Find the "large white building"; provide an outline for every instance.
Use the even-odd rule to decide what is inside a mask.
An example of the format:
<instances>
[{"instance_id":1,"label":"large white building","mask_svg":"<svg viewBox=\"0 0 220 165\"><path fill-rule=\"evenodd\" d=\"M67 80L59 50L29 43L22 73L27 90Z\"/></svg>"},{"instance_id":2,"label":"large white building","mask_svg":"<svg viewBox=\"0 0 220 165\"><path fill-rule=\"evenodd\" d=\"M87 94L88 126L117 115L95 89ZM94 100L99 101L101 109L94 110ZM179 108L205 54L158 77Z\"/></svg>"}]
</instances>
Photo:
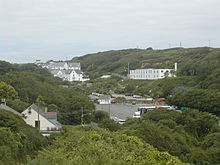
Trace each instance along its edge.
<instances>
[{"instance_id":1,"label":"large white building","mask_svg":"<svg viewBox=\"0 0 220 165\"><path fill-rule=\"evenodd\" d=\"M130 79L143 80L153 80L162 79L166 77L176 77L176 73L175 73L177 70L177 63L175 63L175 69L151 69L153 68L146 69L142 69L130 70L130 76L129 74Z\"/></svg>"},{"instance_id":2,"label":"large white building","mask_svg":"<svg viewBox=\"0 0 220 165\"><path fill-rule=\"evenodd\" d=\"M47 68L50 72L50 73L54 75L54 77L58 77L64 80L71 81L88 81L89 79L88 77L84 75L85 74L81 71L81 67L80 63L64 62L59 62L49 61L51 62L43 63L36 63L39 65L43 67L43 68Z\"/></svg>"}]
</instances>

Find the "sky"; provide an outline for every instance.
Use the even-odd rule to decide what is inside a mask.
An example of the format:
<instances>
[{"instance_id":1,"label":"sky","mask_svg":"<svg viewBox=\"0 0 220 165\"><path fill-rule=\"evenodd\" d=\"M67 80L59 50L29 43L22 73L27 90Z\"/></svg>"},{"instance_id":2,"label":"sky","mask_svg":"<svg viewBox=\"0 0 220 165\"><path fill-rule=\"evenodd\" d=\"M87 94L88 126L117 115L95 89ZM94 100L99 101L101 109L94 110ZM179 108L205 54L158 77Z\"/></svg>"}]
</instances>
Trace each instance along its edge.
<instances>
[{"instance_id":1,"label":"sky","mask_svg":"<svg viewBox=\"0 0 220 165\"><path fill-rule=\"evenodd\" d=\"M22 63L33 62L36 60L48 61L46 60L69 60L74 57L103 51L133 48L139 48L144 49L150 47L157 49L165 49L175 47L180 47L180 41L183 47L199 47L203 46L220 47L220 0L124 0L0 0L0 60L3 60L14 63Z\"/></svg>"}]
</instances>

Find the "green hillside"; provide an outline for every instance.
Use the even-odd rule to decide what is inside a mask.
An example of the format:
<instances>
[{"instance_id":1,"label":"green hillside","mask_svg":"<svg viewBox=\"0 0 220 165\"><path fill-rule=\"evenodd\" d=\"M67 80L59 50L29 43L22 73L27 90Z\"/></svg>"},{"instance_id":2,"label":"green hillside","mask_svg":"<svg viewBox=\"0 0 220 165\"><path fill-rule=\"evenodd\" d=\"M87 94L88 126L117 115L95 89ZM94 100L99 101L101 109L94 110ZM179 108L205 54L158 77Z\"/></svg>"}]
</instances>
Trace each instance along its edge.
<instances>
[{"instance_id":1,"label":"green hillside","mask_svg":"<svg viewBox=\"0 0 220 165\"><path fill-rule=\"evenodd\" d=\"M82 69L88 73L92 78L97 77L103 74L112 73L118 73L122 75L127 75L128 62L131 69L146 68L174 68L174 63L177 62L178 64L178 76L197 76L199 80L207 79L207 82L203 84L204 87L208 86L215 81L216 81L214 87L219 88L217 84L220 80L213 80L217 76L219 79L220 69L220 49L218 48L200 47L202 48L176 48L163 50L133 49L122 50L102 52L87 55L80 57L73 58L72 61L76 61L81 62Z\"/></svg>"},{"instance_id":2,"label":"green hillside","mask_svg":"<svg viewBox=\"0 0 220 165\"><path fill-rule=\"evenodd\" d=\"M24 122L22 118L10 112L0 109L0 165L14 165L22 163L26 163L27 159L34 158L39 150L48 145L48 139L44 137L40 134L38 130L28 125Z\"/></svg>"}]
</instances>

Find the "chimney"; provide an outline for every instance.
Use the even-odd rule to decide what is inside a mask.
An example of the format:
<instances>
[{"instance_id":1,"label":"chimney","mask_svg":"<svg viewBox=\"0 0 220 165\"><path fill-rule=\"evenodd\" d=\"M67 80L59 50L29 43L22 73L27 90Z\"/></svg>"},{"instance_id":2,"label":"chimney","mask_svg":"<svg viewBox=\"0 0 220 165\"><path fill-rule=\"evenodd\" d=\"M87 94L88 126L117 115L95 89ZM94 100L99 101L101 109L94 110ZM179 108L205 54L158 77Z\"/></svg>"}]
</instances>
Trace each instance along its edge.
<instances>
[{"instance_id":1,"label":"chimney","mask_svg":"<svg viewBox=\"0 0 220 165\"><path fill-rule=\"evenodd\" d=\"M1 103L2 105L6 105L6 100L5 99L1 99Z\"/></svg>"},{"instance_id":2,"label":"chimney","mask_svg":"<svg viewBox=\"0 0 220 165\"><path fill-rule=\"evenodd\" d=\"M177 63L175 63L174 70L176 73L177 69Z\"/></svg>"}]
</instances>

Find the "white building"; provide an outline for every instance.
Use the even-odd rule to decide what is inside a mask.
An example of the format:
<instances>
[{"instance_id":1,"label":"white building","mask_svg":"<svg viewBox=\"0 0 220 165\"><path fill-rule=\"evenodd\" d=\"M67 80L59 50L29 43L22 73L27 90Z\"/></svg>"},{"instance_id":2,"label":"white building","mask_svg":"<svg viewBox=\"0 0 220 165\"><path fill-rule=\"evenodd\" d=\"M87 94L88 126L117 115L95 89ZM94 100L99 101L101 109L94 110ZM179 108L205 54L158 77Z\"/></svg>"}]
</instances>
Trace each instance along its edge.
<instances>
[{"instance_id":1,"label":"white building","mask_svg":"<svg viewBox=\"0 0 220 165\"><path fill-rule=\"evenodd\" d=\"M101 95L98 100L98 103L101 104L111 104L111 97L106 95Z\"/></svg>"},{"instance_id":2,"label":"white building","mask_svg":"<svg viewBox=\"0 0 220 165\"><path fill-rule=\"evenodd\" d=\"M82 71L81 72L81 67L80 63L62 62L58 62L50 61L50 62L42 64L39 65L43 67L43 68L47 68L54 76L54 77L58 77L64 80L71 81L86 81L90 80L87 76L86 77Z\"/></svg>"},{"instance_id":3,"label":"white building","mask_svg":"<svg viewBox=\"0 0 220 165\"><path fill-rule=\"evenodd\" d=\"M175 63L175 69L151 69L153 68L146 69L142 69L130 70L130 76L129 74L130 79L143 80L153 80L162 79L166 77L176 77L175 71L176 73L177 69L177 63Z\"/></svg>"},{"instance_id":4,"label":"white building","mask_svg":"<svg viewBox=\"0 0 220 165\"><path fill-rule=\"evenodd\" d=\"M24 121L28 124L34 127L39 128L41 132L44 131L59 131L62 127L62 126L57 120L57 113L55 112L45 112L39 108L39 107L34 104L32 104L32 105L22 112L22 114L24 117Z\"/></svg>"},{"instance_id":5,"label":"white building","mask_svg":"<svg viewBox=\"0 0 220 165\"><path fill-rule=\"evenodd\" d=\"M46 63L43 65L41 66L48 69L54 69L65 70L72 69L77 70L81 70L81 66L80 63L64 62L48 62L50 63Z\"/></svg>"}]
</instances>

